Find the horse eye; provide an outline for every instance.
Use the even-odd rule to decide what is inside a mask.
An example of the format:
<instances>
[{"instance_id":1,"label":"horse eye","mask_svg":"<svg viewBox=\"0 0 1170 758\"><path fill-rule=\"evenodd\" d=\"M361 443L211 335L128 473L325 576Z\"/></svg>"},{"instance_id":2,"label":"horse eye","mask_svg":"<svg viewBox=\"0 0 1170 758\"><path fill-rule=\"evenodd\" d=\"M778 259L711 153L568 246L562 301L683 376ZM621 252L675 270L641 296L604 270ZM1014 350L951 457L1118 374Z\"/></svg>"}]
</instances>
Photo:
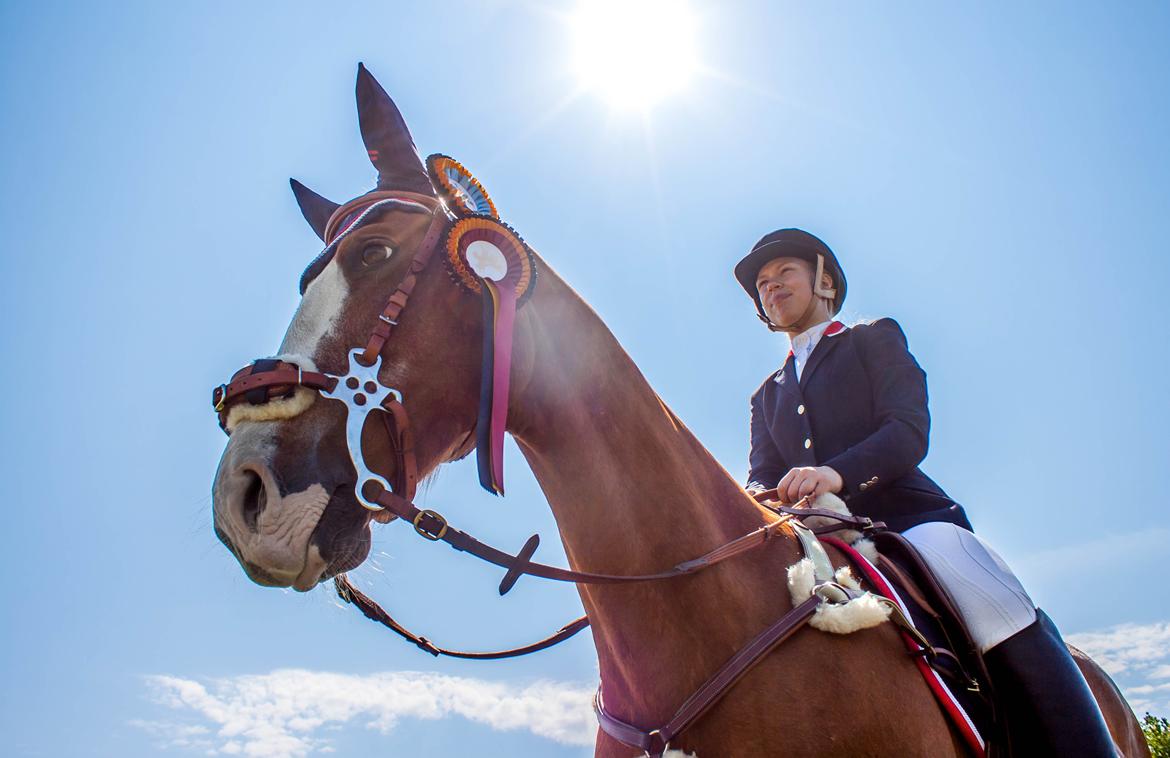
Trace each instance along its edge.
<instances>
[{"instance_id":1,"label":"horse eye","mask_svg":"<svg viewBox=\"0 0 1170 758\"><path fill-rule=\"evenodd\" d=\"M383 243L374 243L365 247L362 252L362 261L364 265L373 265L389 258L393 254L393 249L389 246Z\"/></svg>"}]
</instances>

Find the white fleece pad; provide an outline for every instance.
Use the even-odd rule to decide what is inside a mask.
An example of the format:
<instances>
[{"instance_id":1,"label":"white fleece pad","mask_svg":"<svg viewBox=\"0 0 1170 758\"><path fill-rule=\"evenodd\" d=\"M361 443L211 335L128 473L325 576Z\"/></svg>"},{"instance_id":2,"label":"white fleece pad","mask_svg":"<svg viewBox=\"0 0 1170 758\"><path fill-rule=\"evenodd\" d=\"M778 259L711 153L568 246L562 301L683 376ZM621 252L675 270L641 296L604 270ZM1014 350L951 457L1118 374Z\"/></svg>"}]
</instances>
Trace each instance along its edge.
<instances>
[{"instance_id":1,"label":"white fleece pad","mask_svg":"<svg viewBox=\"0 0 1170 758\"><path fill-rule=\"evenodd\" d=\"M291 397L285 398L277 397L259 405L252 405L246 402L237 402L229 408L225 426L229 434L242 421L267 421L288 419L297 416L309 408L317 397L317 391L298 385Z\"/></svg>"},{"instance_id":2,"label":"white fleece pad","mask_svg":"<svg viewBox=\"0 0 1170 758\"><path fill-rule=\"evenodd\" d=\"M823 603L817 608L809 622L812 627L829 633L844 634L875 626L887 620L892 609L868 592L861 596L843 603ZM805 557L788 568L788 585L794 604L799 604L811 596L815 583L813 562ZM850 567L841 567L835 572L834 581L843 587L851 589L861 589Z\"/></svg>"}]
</instances>

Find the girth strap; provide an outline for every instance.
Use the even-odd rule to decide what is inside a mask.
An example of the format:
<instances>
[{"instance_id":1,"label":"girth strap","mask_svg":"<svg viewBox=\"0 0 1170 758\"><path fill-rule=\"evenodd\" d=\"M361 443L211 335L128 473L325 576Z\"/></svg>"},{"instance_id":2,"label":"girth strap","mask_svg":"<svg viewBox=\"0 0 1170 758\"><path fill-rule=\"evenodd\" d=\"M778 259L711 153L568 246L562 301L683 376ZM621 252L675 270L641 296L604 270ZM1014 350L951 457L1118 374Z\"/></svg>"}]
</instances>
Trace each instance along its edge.
<instances>
[{"instance_id":1,"label":"girth strap","mask_svg":"<svg viewBox=\"0 0 1170 758\"><path fill-rule=\"evenodd\" d=\"M794 608L758 635L734 655L680 706L672 718L665 725L649 731L622 721L605 710L600 688L594 699L594 708L602 729L613 738L627 745L641 749L648 755L659 756L666 750L670 740L707 712L722 696L731 687L752 669L768 653L786 640L809 620L822 600L814 594Z\"/></svg>"}]
</instances>

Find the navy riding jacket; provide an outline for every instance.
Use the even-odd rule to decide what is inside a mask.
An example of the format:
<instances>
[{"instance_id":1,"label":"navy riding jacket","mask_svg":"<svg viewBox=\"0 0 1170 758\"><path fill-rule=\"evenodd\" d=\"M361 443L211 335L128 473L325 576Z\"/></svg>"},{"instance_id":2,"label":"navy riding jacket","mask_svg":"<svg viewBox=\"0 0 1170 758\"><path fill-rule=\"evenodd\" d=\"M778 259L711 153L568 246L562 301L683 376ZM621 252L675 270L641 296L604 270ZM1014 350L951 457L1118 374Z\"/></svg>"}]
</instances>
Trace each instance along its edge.
<instances>
[{"instance_id":1,"label":"navy riding jacket","mask_svg":"<svg viewBox=\"0 0 1170 758\"><path fill-rule=\"evenodd\" d=\"M971 529L963 509L917 466L927 454L930 423L925 373L908 350L906 338L896 321L886 318L848 328L833 321L812 351L797 380L791 351L782 370L768 377L752 397L749 488L772 488L793 467L828 465L839 473L845 484L840 494L853 513L886 522L889 528L898 532L928 521L946 521Z\"/></svg>"}]
</instances>

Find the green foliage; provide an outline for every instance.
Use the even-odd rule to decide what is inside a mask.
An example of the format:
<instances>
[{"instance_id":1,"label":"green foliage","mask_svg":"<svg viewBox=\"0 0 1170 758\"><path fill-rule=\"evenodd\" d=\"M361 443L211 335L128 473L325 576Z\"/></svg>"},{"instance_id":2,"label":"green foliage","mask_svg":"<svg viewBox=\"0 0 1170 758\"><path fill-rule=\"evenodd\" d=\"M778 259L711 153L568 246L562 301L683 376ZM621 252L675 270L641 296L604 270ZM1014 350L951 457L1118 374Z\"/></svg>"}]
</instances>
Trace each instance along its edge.
<instances>
[{"instance_id":1,"label":"green foliage","mask_svg":"<svg viewBox=\"0 0 1170 758\"><path fill-rule=\"evenodd\" d=\"M1143 732L1149 744L1151 753L1153 758L1170 758L1170 722L1165 718L1156 717L1147 712L1142 721Z\"/></svg>"}]
</instances>

